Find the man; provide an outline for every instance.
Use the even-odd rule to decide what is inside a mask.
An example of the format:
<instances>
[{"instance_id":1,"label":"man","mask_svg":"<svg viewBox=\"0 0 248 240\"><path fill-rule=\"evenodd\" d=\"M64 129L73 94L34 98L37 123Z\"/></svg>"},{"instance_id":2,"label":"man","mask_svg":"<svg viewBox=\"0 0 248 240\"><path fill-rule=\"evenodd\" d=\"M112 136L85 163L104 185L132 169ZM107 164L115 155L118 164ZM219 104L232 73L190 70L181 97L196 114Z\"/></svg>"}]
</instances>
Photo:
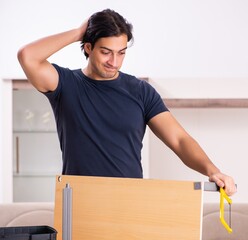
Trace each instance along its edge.
<instances>
[{"instance_id":1,"label":"man","mask_svg":"<svg viewBox=\"0 0 248 240\"><path fill-rule=\"evenodd\" d=\"M210 160L198 144L178 123L166 107L156 90L146 82L119 71L122 65L128 44L132 39L132 25L125 20L122 16L108 9L94 14L78 28L44 38L29 44L20 49L18 53L18 58L27 77L37 90L45 94L48 98L54 111L63 159L63 174L98 176L129 177L142 178L141 156L142 142L146 126L147 124L151 129L168 147L172 149L187 166L207 176L218 185L225 188L226 194L231 195L236 191L233 179L229 176L223 174ZM53 54L70 44L81 41L83 51L88 61L87 66L83 69L72 70L50 63L46 60Z\"/></svg>"}]
</instances>

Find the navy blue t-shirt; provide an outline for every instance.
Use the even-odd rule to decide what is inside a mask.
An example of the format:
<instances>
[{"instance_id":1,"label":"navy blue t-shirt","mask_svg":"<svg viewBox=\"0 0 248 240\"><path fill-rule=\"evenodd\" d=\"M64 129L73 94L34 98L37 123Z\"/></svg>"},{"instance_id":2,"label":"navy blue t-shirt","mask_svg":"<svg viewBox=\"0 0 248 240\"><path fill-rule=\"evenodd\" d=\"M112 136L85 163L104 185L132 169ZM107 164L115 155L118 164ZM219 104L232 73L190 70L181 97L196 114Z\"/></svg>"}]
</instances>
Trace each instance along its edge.
<instances>
[{"instance_id":1,"label":"navy blue t-shirt","mask_svg":"<svg viewBox=\"0 0 248 240\"><path fill-rule=\"evenodd\" d=\"M118 78L114 80L93 80L85 76L80 69L72 70L53 64L59 75L59 82L56 91L43 93L48 97L54 112L60 144L62 152L63 165L62 174L71 175L119 177L142 178L141 154L142 144L147 122L153 117L160 113L168 110L159 95L153 87L145 81L137 79L133 76L119 72Z\"/></svg>"}]
</instances>

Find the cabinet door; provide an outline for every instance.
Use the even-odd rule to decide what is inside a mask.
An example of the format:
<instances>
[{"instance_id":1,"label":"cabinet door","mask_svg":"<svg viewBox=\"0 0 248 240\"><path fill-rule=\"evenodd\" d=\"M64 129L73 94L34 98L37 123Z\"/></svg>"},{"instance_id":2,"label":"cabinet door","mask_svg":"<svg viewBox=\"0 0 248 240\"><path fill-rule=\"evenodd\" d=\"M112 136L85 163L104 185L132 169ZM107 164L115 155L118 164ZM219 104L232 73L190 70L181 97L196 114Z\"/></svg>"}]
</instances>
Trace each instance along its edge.
<instances>
[{"instance_id":1,"label":"cabinet door","mask_svg":"<svg viewBox=\"0 0 248 240\"><path fill-rule=\"evenodd\" d=\"M55 181L55 176L61 173L62 158L53 113L49 102L46 97L35 89L20 89L13 91L13 185L13 190L14 202L25 201L35 201L39 202L44 201L54 201Z\"/></svg>"},{"instance_id":2,"label":"cabinet door","mask_svg":"<svg viewBox=\"0 0 248 240\"><path fill-rule=\"evenodd\" d=\"M15 131L13 134L13 147L14 145L13 154L13 161L13 172L16 174L28 174L33 175L37 174L42 175L46 175L57 174L61 172L61 153L59 145L58 137L56 132L52 132L30 131Z\"/></svg>"}]
</instances>

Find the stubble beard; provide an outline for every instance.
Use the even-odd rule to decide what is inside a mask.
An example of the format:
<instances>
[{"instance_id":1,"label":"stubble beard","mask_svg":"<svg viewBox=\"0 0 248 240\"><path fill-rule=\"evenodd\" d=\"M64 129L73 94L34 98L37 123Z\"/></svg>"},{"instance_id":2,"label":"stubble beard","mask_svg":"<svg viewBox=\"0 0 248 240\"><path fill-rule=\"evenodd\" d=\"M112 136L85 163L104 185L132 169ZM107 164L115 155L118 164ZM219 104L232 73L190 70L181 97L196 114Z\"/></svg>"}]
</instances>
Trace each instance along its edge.
<instances>
[{"instance_id":1,"label":"stubble beard","mask_svg":"<svg viewBox=\"0 0 248 240\"><path fill-rule=\"evenodd\" d=\"M115 71L109 71L105 70L95 69L98 76L100 76L104 81L104 79L107 80L116 78L118 75L118 69L115 69Z\"/></svg>"}]
</instances>

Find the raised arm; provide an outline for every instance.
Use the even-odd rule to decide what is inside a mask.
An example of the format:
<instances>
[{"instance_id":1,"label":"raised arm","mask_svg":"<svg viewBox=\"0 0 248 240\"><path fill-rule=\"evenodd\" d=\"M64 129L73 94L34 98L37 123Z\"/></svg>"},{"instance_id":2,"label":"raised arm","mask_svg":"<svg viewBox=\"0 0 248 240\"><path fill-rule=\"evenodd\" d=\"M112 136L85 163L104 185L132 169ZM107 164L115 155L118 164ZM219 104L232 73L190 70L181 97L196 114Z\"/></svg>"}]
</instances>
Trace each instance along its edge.
<instances>
[{"instance_id":1,"label":"raised arm","mask_svg":"<svg viewBox=\"0 0 248 240\"><path fill-rule=\"evenodd\" d=\"M51 91L55 90L58 84L58 74L55 68L49 63L47 59L52 55L57 52L61 49L70 44L81 40L86 30L88 21L85 21L80 27L61 33L42 38L38 40L28 44L22 47L18 52L18 59L28 79L34 87L40 91L44 92Z\"/></svg>"},{"instance_id":2,"label":"raised arm","mask_svg":"<svg viewBox=\"0 0 248 240\"><path fill-rule=\"evenodd\" d=\"M230 195L235 194L236 190L235 184L232 178L220 172L220 171L211 161L203 150L199 145L180 125L175 119L170 112L164 112L157 115L150 120L148 124L151 129L155 134L159 138L170 148L174 151L183 162L189 167L209 177L209 181L213 181L220 187L224 187L227 194Z\"/></svg>"}]
</instances>

